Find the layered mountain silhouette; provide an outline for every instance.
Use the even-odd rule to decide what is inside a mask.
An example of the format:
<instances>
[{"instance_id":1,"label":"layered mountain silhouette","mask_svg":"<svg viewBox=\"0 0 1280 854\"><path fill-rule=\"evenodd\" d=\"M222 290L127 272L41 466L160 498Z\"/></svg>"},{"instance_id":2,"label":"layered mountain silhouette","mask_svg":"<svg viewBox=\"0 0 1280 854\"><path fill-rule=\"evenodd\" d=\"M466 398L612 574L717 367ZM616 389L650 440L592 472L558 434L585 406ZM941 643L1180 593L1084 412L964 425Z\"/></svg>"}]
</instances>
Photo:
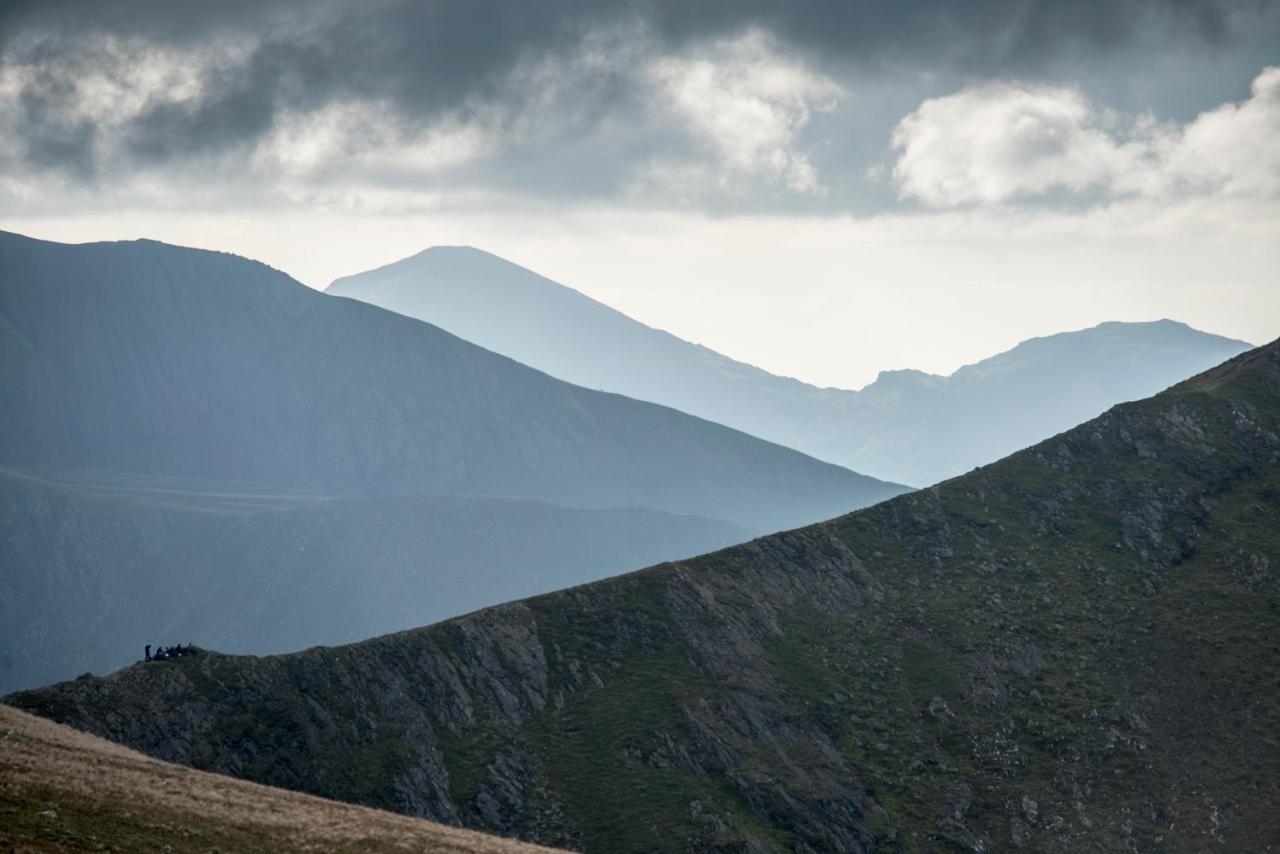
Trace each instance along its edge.
<instances>
[{"instance_id":1,"label":"layered mountain silhouette","mask_svg":"<svg viewBox=\"0 0 1280 854\"><path fill-rule=\"evenodd\" d=\"M975 472L819 525L362 643L268 658L198 655L10 696L5 702L166 759L304 791L593 852L637 851L1096 850L1265 850L1280 834L1275 806L1280 800L1280 655L1275 632L1280 599L1280 341L1240 356L1150 399L1131 403Z\"/></svg>"},{"instance_id":2,"label":"layered mountain silhouette","mask_svg":"<svg viewBox=\"0 0 1280 854\"><path fill-rule=\"evenodd\" d=\"M0 464L209 479L327 495L444 493L534 498L590 507L639 506L716 518L762 530L793 526L886 498L902 489L674 410L569 385L421 322L375 307L318 293L264 265L233 256L142 241L64 246L5 234L0 239L5 352Z\"/></svg>"},{"instance_id":3,"label":"layered mountain silhouette","mask_svg":"<svg viewBox=\"0 0 1280 854\"><path fill-rule=\"evenodd\" d=\"M442 326L463 338L574 383L668 405L877 477L917 485L930 484L992 461L1095 416L1116 403L1148 396L1249 348L1250 344L1203 333L1176 322L1114 323L1033 340L945 377L914 371L887 371L861 391L814 387L794 379L776 376L640 323L580 293L488 253L468 247L436 247L390 265L331 283L327 293L352 297Z\"/></svg>"},{"instance_id":4,"label":"layered mountain silhouette","mask_svg":"<svg viewBox=\"0 0 1280 854\"><path fill-rule=\"evenodd\" d=\"M65 246L0 232L0 464L21 477L5 477L4 605L0 684L9 688L131 660L164 626L188 640L262 652L349 640L667 558L685 556L752 535L815 521L897 494L904 490L669 408L572 386L426 324L360 302L323 295L266 266L239 257L142 241ZM292 597L313 612L311 617L283 617L279 609ZM76 625L94 627L77 641L62 632ZM233 596L232 577L252 586ZM239 613L229 617L212 606L224 603Z\"/></svg>"}]
</instances>

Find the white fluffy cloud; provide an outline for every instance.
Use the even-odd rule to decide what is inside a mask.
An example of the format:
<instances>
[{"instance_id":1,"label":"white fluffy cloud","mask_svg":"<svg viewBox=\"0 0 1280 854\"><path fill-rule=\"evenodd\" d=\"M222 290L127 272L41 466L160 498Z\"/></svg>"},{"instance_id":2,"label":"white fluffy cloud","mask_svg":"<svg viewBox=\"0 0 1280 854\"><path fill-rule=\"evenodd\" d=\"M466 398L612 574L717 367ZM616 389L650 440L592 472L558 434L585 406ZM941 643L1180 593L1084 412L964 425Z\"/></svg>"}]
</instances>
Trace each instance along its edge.
<instances>
[{"instance_id":1,"label":"white fluffy cloud","mask_svg":"<svg viewBox=\"0 0 1280 854\"><path fill-rule=\"evenodd\" d=\"M1096 106L1075 89L1003 83L970 87L952 95L927 100L895 127L892 142L897 158L892 172L900 194L939 207L1002 203L1055 191L1100 192L1110 199L1132 197L1165 198L1196 196L1280 196L1280 107L1280 68L1267 68L1253 82L1250 98L1240 104L1225 104L1183 125L1158 124L1148 117L1122 116Z\"/></svg>"},{"instance_id":2,"label":"white fluffy cloud","mask_svg":"<svg viewBox=\"0 0 1280 854\"><path fill-rule=\"evenodd\" d=\"M817 174L807 154L798 146L798 138L814 112L832 109L843 91L833 80L778 52L770 38L758 30L717 44L696 56L663 56L649 66L649 77L654 82L659 108L669 111L715 156L721 185L758 181L779 184L794 192L810 193L820 191Z\"/></svg>"}]
</instances>

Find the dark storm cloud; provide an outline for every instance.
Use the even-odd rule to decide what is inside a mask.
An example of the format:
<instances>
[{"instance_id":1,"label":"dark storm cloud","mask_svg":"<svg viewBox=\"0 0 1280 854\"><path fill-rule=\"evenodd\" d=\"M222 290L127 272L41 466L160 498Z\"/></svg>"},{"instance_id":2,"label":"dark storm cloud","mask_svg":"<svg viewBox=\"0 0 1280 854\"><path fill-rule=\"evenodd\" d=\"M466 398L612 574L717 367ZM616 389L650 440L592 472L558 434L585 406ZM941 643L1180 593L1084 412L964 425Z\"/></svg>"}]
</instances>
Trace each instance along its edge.
<instances>
[{"instance_id":1,"label":"dark storm cloud","mask_svg":"<svg viewBox=\"0 0 1280 854\"><path fill-rule=\"evenodd\" d=\"M830 73L1001 75L1029 74L1061 62L1086 67L1093 58L1135 49L1198 50L1274 34L1276 4L1203 0L1032 2L1028 0L989 0L967 3L710 0L693 3L682 0L473 0L469 2L241 0L197 4L164 0L34 0L0 5L0 64L19 63L26 69L16 107L23 165L89 176L106 150L137 166L237 150L262 138L285 112L306 113L333 103L356 100L386 104L407 127L424 127L444 114L460 114L529 95L512 76L522 63L572 54L589 34L615 29L653 53L679 50L702 41L758 27ZM171 99L157 95L104 141L103 132L67 106L84 74L119 75L148 45L184 52L206 64L198 97ZM575 95L561 99L566 135L589 136L592 123L635 107L629 89L645 84L619 67L592 71L613 79L575 81ZM104 37L115 37L115 51L102 49ZM225 54L207 51L215 45L231 46ZM608 167L595 163L594 174L604 176Z\"/></svg>"}]
</instances>

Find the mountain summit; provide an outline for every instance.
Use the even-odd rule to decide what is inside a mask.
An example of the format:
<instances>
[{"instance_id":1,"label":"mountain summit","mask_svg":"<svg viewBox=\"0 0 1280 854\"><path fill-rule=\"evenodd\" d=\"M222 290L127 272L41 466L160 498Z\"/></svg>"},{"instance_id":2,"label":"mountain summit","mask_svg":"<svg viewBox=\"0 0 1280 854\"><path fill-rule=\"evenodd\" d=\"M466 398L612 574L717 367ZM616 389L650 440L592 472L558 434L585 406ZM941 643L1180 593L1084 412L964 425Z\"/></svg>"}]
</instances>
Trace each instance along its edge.
<instances>
[{"instance_id":1,"label":"mountain summit","mask_svg":"<svg viewBox=\"0 0 1280 854\"><path fill-rule=\"evenodd\" d=\"M390 265L333 282L327 292L352 297L441 326L463 338L574 383L667 405L887 480L920 485L936 482L999 458L1095 416L1116 403L1148 396L1249 348L1250 344L1204 333L1176 322L1118 323L1026 341L1011 350L943 377L917 372L886 372L861 391L815 387L794 379L776 376L640 323L580 293L491 254L467 247L436 247Z\"/></svg>"},{"instance_id":2,"label":"mountain summit","mask_svg":"<svg viewBox=\"0 0 1280 854\"><path fill-rule=\"evenodd\" d=\"M353 646L260 659L206 655L147 665L12 696L5 701L166 759L292 788L587 851L1150 850L1266 850L1280 832L1275 806L1280 800L1280 653L1275 640L1280 598L1280 352L1280 341L1250 352L1148 400L1116 406L1100 417L964 477L819 525Z\"/></svg>"}]
</instances>

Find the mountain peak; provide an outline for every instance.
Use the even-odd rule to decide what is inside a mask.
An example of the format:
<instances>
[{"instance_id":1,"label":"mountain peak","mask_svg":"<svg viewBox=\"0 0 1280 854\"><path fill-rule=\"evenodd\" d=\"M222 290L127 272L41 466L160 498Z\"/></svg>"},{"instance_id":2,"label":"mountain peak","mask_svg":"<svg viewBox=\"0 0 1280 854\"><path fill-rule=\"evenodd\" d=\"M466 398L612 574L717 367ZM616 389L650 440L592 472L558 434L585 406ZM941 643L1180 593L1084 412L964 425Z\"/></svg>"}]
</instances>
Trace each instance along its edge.
<instances>
[{"instance_id":1,"label":"mountain peak","mask_svg":"<svg viewBox=\"0 0 1280 854\"><path fill-rule=\"evenodd\" d=\"M880 371L872 384L881 390L890 389L903 389L920 387L943 378L917 369L888 369Z\"/></svg>"},{"instance_id":2,"label":"mountain peak","mask_svg":"<svg viewBox=\"0 0 1280 854\"><path fill-rule=\"evenodd\" d=\"M437 244L428 247L405 260L446 257L451 256L489 259L506 264L514 264L499 256L471 245L463 244Z\"/></svg>"}]
</instances>

